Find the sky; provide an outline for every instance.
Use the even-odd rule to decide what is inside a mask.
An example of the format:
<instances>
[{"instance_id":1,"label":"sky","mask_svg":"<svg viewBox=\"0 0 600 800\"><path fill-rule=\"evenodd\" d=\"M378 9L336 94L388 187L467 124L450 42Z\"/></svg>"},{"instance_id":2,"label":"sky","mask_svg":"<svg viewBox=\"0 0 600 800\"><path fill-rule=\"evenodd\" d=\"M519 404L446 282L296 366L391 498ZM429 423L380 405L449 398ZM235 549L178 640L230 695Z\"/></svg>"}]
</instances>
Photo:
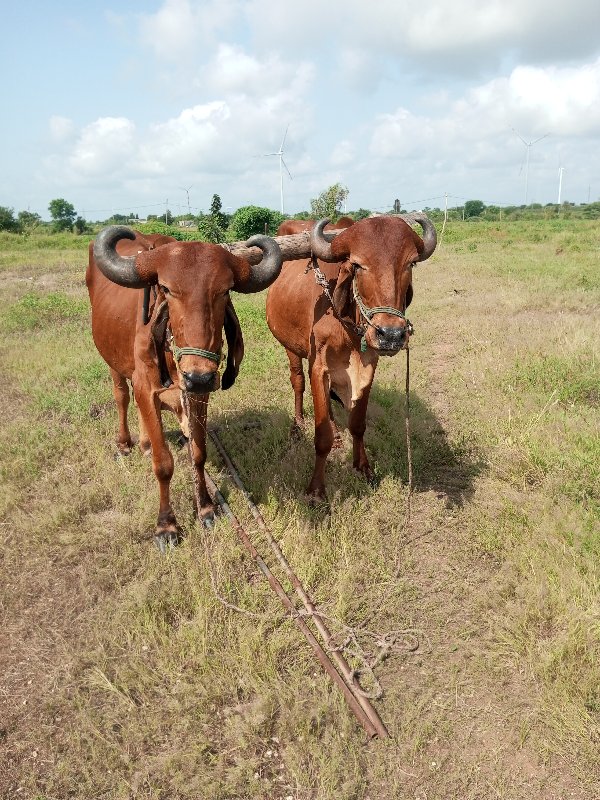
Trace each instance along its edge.
<instances>
[{"instance_id":1,"label":"sky","mask_svg":"<svg viewBox=\"0 0 600 800\"><path fill-rule=\"evenodd\" d=\"M500 205L558 202L583 203L600 199L600 3L596 0L428 0L422 4L400 0L306 0L296 4L282 0L56 0L52 3L25 0L3 4L0 95L3 123L0 127L0 205L49 217L48 203L63 197L87 220L104 220L113 213L162 214L167 206L173 214L208 212L213 194L218 193L227 212L249 204L281 209L280 160L277 154L283 140L283 186L285 214L310 209L310 200L336 181L349 188L346 209L390 210L397 198L405 209L460 206L469 198Z\"/></svg>"}]
</instances>

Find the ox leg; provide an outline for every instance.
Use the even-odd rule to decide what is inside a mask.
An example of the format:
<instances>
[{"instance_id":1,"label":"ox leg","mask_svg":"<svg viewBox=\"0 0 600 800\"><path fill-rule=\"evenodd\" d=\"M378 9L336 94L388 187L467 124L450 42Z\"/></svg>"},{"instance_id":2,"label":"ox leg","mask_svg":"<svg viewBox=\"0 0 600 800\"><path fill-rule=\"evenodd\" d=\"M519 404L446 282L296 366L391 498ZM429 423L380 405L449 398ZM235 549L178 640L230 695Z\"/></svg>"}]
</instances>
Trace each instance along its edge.
<instances>
[{"instance_id":1,"label":"ox leg","mask_svg":"<svg viewBox=\"0 0 600 800\"><path fill-rule=\"evenodd\" d=\"M364 444L364 435L366 428L366 421L368 401L371 387L370 386L365 389L361 398L357 402L350 412L348 426L353 438L353 467L365 477L368 482L372 481L374 476L369 463Z\"/></svg>"},{"instance_id":2,"label":"ox leg","mask_svg":"<svg viewBox=\"0 0 600 800\"><path fill-rule=\"evenodd\" d=\"M159 513L155 533L157 545L163 551L166 545L175 545L179 540L179 529L170 501L170 483L174 468L174 459L165 440L160 409L160 399L149 392L139 391L133 384L140 417L143 422L144 431L147 435L151 445L153 471L159 485Z\"/></svg>"},{"instance_id":3,"label":"ox leg","mask_svg":"<svg viewBox=\"0 0 600 800\"><path fill-rule=\"evenodd\" d=\"M152 452L152 448L150 438L142 415L138 406L137 410L138 414L139 434L139 447L144 456L150 456Z\"/></svg>"},{"instance_id":4,"label":"ox leg","mask_svg":"<svg viewBox=\"0 0 600 800\"><path fill-rule=\"evenodd\" d=\"M333 443L332 448L337 449L343 447L343 440L334 418L332 402L330 397L329 406L329 416L332 429L333 433Z\"/></svg>"},{"instance_id":5,"label":"ox leg","mask_svg":"<svg viewBox=\"0 0 600 800\"><path fill-rule=\"evenodd\" d=\"M204 395L193 398L188 395L189 420L187 421L189 426L189 445L195 476L194 476L197 493L198 512L199 516L206 527L211 527L214 520L215 506L208 493L206 485L204 471L207 453L206 444L206 423L208 403L208 395Z\"/></svg>"},{"instance_id":6,"label":"ox leg","mask_svg":"<svg viewBox=\"0 0 600 800\"><path fill-rule=\"evenodd\" d=\"M304 430L305 424L303 410L303 396L305 388L305 378L302 363L302 359L290 351L286 349L290 367L290 381L294 392L295 404L294 421L291 431L291 435L297 435Z\"/></svg>"},{"instance_id":7,"label":"ox leg","mask_svg":"<svg viewBox=\"0 0 600 800\"><path fill-rule=\"evenodd\" d=\"M127 415L130 398L129 388L126 379L112 368L110 368L111 377L113 382L113 394L117 407L119 424L118 426L117 447L120 453L124 455L130 454L133 442L128 426Z\"/></svg>"},{"instance_id":8,"label":"ox leg","mask_svg":"<svg viewBox=\"0 0 600 800\"><path fill-rule=\"evenodd\" d=\"M313 367L310 372L311 388L313 399L315 423L315 465L312 478L307 489L307 497L310 502L321 502L326 500L325 483L325 467L327 457L333 445L334 435L330 417L329 396L329 380L327 374Z\"/></svg>"}]
</instances>

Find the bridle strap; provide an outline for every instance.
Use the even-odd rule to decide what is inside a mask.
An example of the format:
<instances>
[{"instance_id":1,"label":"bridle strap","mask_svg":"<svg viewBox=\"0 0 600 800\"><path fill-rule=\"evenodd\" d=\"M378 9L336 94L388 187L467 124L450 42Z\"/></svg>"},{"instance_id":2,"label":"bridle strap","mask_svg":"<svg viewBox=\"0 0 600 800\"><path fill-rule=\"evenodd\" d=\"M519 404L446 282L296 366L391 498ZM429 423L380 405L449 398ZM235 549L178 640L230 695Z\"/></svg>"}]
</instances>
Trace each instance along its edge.
<instances>
[{"instance_id":1,"label":"bridle strap","mask_svg":"<svg viewBox=\"0 0 600 800\"><path fill-rule=\"evenodd\" d=\"M213 361L218 364L220 364L222 359L222 354L198 348L188 347L179 348L172 342L171 347L175 361L178 363L183 355L194 355L206 358Z\"/></svg>"}]
</instances>

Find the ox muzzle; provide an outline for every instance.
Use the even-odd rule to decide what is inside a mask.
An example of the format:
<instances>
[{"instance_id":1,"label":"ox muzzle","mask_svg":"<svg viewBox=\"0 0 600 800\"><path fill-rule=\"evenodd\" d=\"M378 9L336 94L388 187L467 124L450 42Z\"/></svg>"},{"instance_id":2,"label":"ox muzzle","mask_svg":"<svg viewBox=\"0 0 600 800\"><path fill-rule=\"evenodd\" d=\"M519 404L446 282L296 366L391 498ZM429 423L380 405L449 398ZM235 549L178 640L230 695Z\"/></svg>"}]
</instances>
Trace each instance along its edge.
<instances>
[{"instance_id":1,"label":"ox muzzle","mask_svg":"<svg viewBox=\"0 0 600 800\"><path fill-rule=\"evenodd\" d=\"M182 388L187 392L191 394L206 394L218 390L220 383L219 374L218 370L212 371L207 372L191 371L181 371L181 377L183 385Z\"/></svg>"},{"instance_id":2,"label":"ox muzzle","mask_svg":"<svg viewBox=\"0 0 600 800\"><path fill-rule=\"evenodd\" d=\"M412 327L409 322L405 325L399 326L384 326L374 325L375 331L374 340L375 338L376 349L380 355L388 356L392 356L396 354L405 347L408 342Z\"/></svg>"},{"instance_id":3,"label":"ox muzzle","mask_svg":"<svg viewBox=\"0 0 600 800\"><path fill-rule=\"evenodd\" d=\"M180 387L185 391L192 394L202 395L218 390L220 383L219 365L221 364L222 358L221 353L205 350L200 348L188 347L179 348L173 342L171 347L175 361L176 361L183 385ZM212 370L204 371L190 369L186 370L181 367L181 359L186 356L194 356L206 359L216 363L217 368Z\"/></svg>"}]
</instances>

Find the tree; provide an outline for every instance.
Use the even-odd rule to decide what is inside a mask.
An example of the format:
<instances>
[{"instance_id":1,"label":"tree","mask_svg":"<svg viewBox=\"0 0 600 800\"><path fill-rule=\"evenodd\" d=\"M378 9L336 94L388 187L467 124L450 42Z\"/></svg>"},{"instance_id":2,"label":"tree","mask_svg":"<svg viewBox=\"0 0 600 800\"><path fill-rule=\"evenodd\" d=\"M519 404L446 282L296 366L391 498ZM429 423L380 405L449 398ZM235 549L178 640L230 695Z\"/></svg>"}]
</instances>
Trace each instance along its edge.
<instances>
[{"instance_id":1,"label":"tree","mask_svg":"<svg viewBox=\"0 0 600 800\"><path fill-rule=\"evenodd\" d=\"M469 200L465 202L464 209L465 218L473 217L477 217L481 215L485 209L485 205L482 201L478 200Z\"/></svg>"},{"instance_id":2,"label":"tree","mask_svg":"<svg viewBox=\"0 0 600 800\"><path fill-rule=\"evenodd\" d=\"M338 182L325 190L316 198L311 200L311 212L315 218L323 218L327 217L333 220L341 212L343 204L349 194L349 190Z\"/></svg>"},{"instance_id":3,"label":"tree","mask_svg":"<svg viewBox=\"0 0 600 800\"><path fill-rule=\"evenodd\" d=\"M0 230L3 230L15 232L19 232L19 224L14 215L14 209L0 206Z\"/></svg>"},{"instance_id":4,"label":"tree","mask_svg":"<svg viewBox=\"0 0 600 800\"><path fill-rule=\"evenodd\" d=\"M250 206L240 207L233 215L230 222L229 229L234 240L244 240L255 234L265 234L265 225L268 233L273 235L284 218L280 213L264 207Z\"/></svg>"},{"instance_id":5,"label":"tree","mask_svg":"<svg viewBox=\"0 0 600 800\"><path fill-rule=\"evenodd\" d=\"M129 221L129 217L123 214L115 213L110 218L108 221L111 224L127 224Z\"/></svg>"},{"instance_id":6,"label":"tree","mask_svg":"<svg viewBox=\"0 0 600 800\"><path fill-rule=\"evenodd\" d=\"M218 194L214 194L211 203L210 214L206 215L201 215L198 220L198 231L205 240L210 242L219 243L225 241L225 232L227 225L227 215L222 212L222 202Z\"/></svg>"},{"instance_id":7,"label":"tree","mask_svg":"<svg viewBox=\"0 0 600 800\"><path fill-rule=\"evenodd\" d=\"M62 198L51 200L48 207L53 221L53 230L58 232L72 229L76 216L76 212L74 206Z\"/></svg>"},{"instance_id":8,"label":"tree","mask_svg":"<svg viewBox=\"0 0 600 800\"><path fill-rule=\"evenodd\" d=\"M26 233L30 233L41 224L42 220L40 215L34 212L26 211L20 211L18 215L18 222L21 229Z\"/></svg>"},{"instance_id":9,"label":"tree","mask_svg":"<svg viewBox=\"0 0 600 800\"><path fill-rule=\"evenodd\" d=\"M79 235L91 232L91 229L85 218L81 217L82 216L77 216L74 223L74 227L75 233Z\"/></svg>"},{"instance_id":10,"label":"tree","mask_svg":"<svg viewBox=\"0 0 600 800\"><path fill-rule=\"evenodd\" d=\"M356 212L352 212L352 215L356 221L366 218L370 217L371 211L363 208L359 208Z\"/></svg>"}]
</instances>

